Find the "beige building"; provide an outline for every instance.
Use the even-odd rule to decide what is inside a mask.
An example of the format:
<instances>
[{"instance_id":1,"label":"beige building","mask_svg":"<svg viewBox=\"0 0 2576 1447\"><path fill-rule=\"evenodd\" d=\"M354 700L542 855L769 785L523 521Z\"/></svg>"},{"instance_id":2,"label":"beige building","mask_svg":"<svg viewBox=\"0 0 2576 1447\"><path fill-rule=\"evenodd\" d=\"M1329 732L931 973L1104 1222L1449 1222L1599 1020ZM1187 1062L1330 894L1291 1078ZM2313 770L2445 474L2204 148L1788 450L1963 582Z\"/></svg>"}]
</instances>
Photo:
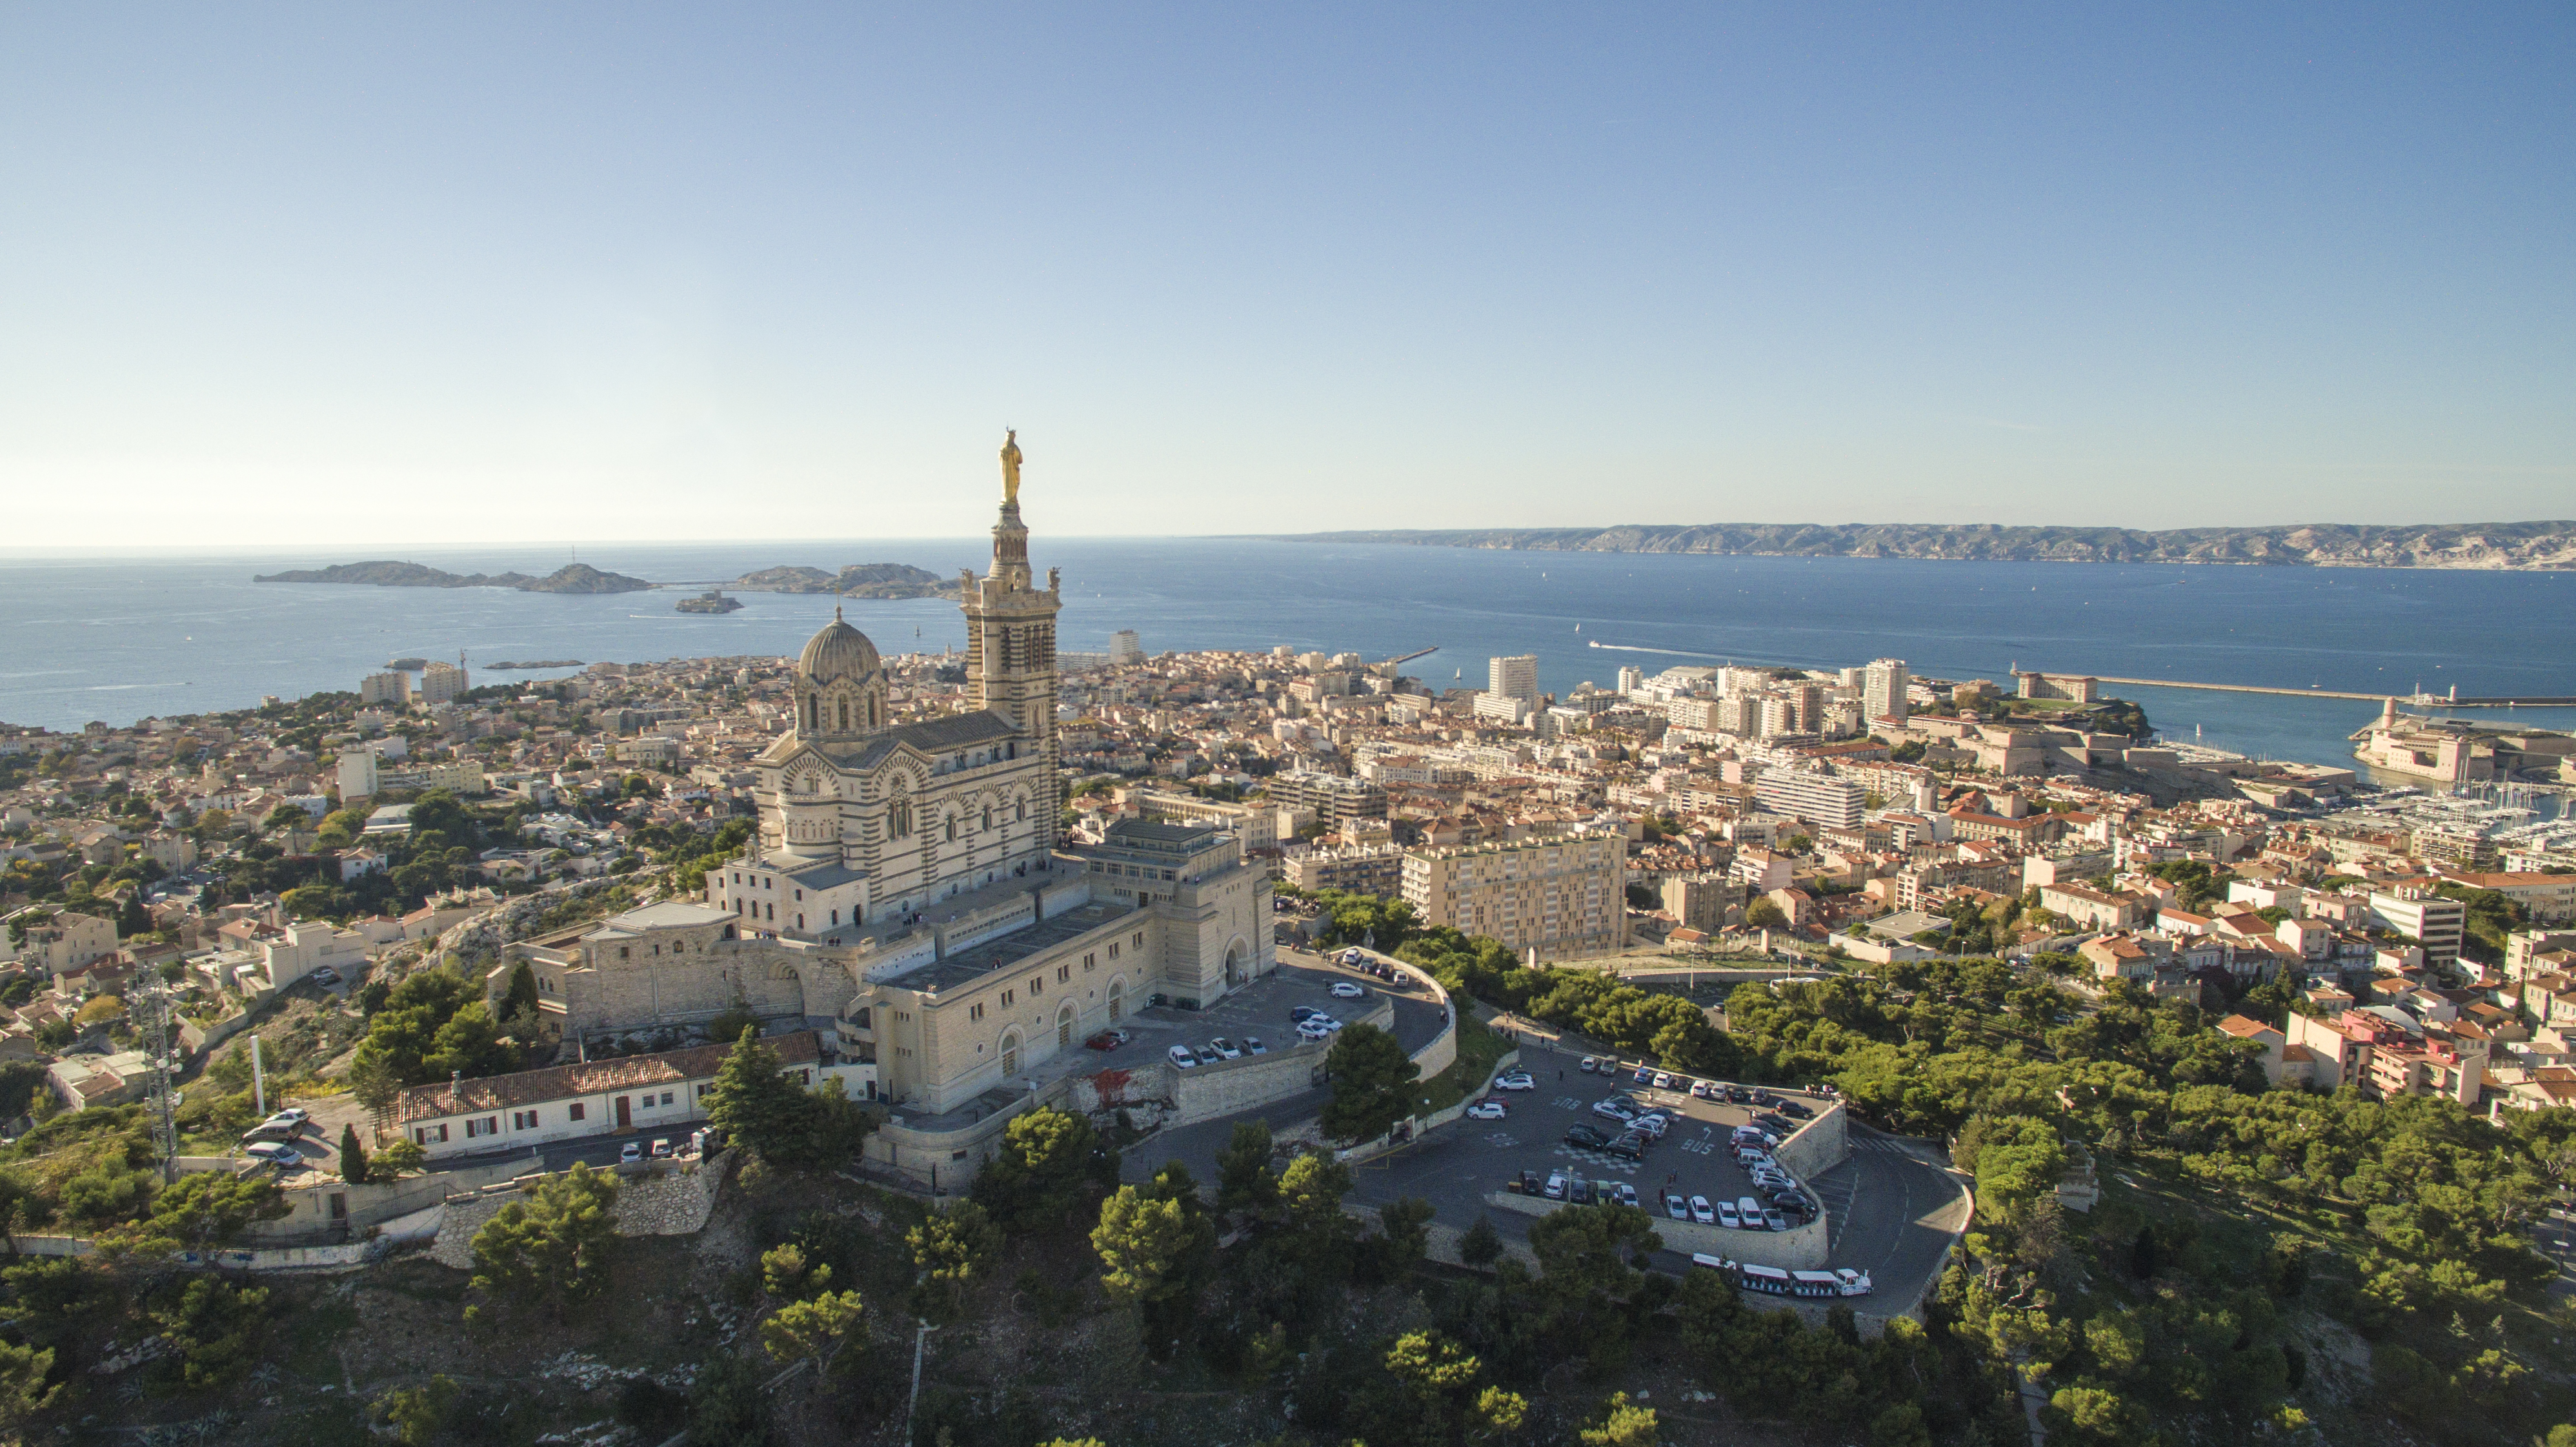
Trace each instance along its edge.
<instances>
[{"instance_id":1,"label":"beige building","mask_svg":"<svg viewBox=\"0 0 2576 1447\"><path fill-rule=\"evenodd\" d=\"M1465 847L1409 851L1403 869L1403 896L1425 923L1498 939L1519 955L1535 949L1542 961L1616 952L1628 943L1625 906L1626 840L1623 835L1583 831Z\"/></svg>"},{"instance_id":2,"label":"beige building","mask_svg":"<svg viewBox=\"0 0 2576 1447\"><path fill-rule=\"evenodd\" d=\"M116 927L111 919L62 909L40 923L30 923L21 931L12 919L9 934L23 934L23 938L12 946L6 934L0 934L0 945L22 969L55 976L88 964L117 949ZM44 914L40 908L24 912L30 921Z\"/></svg>"},{"instance_id":3,"label":"beige building","mask_svg":"<svg viewBox=\"0 0 2576 1447\"><path fill-rule=\"evenodd\" d=\"M869 1159L943 1186L966 1184L1017 1109L1073 1101L1088 1038L1151 1004L1198 1009L1276 969L1267 870L1245 863L1240 839L1205 822L1117 821L1101 845L1074 854L1056 850L1054 588L1031 590L1017 505L1005 503L991 573L968 589L969 671L982 711L913 725L887 723L884 676L871 644L838 619L807 646L793 682L797 726L761 756L758 846L710 873L707 903L666 902L511 947L486 984L497 998L522 960L532 968L548 1032L593 1046L697 1035L716 1014L747 1009L774 1035L815 1030L818 1066L893 1109L868 1146Z\"/></svg>"}]
</instances>

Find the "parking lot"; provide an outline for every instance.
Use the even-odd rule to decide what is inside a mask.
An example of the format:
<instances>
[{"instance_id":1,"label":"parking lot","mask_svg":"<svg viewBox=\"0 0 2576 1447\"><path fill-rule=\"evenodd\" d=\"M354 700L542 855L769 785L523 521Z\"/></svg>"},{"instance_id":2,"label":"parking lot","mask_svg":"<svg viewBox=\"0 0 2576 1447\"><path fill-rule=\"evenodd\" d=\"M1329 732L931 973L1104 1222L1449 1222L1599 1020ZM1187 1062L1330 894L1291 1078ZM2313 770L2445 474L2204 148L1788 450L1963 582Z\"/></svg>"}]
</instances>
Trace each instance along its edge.
<instances>
[{"instance_id":1,"label":"parking lot","mask_svg":"<svg viewBox=\"0 0 2576 1447\"><path fill-rule=\"evenodd\" d=\"M1543 1181L1553 1169L1634 1187L1641 1206L1661 1220L1666 1190L1731 1202L1748 1193L1767 1203L1770 1192L1758 1190L1732 1157L1730 1132L1763 1111L1757 1107L1692 1098L1684 1092L1637 1086L1626 1073L1610 1076L1579 1071L1580 1052L1557 1051L1545 1042L1526 1042L1519 1060L1538 1088L1527 1092L1499 1094L1510 1112L1500 1121L1461 1120L1428 1133L1414 1146L1357 1165L1354 1196L1372 1205L1414 1195L1431 1201L1439 1221L1463 1227L1485 1213L1508 1238L1522 1238L1531 1218L1510 1212L1489 1212L1483 1198L1530 1169ZM1592 1115L1590 1106L1615 1092L1676 1112L1679 1121L1637 1161L1568 1145L1562 1137L1577 1123L1596 1125L1609 1135L1614 1122ZM1813 1110L1823 1103L1801 1093L1777 1092Z\"/></svg>"}]
</instances>

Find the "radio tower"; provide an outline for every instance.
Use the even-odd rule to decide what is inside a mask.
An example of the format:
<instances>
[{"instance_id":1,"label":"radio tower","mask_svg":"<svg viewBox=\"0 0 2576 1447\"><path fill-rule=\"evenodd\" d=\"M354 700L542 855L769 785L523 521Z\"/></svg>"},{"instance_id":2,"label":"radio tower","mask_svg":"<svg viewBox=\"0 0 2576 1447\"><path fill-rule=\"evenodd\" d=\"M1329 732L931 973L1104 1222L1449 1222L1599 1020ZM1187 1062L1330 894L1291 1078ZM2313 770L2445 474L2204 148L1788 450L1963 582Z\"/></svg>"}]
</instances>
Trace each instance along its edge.
<instances>
[{"instance_id":1,"label":"radio tower","mask_svg":"<svg viewBox=\"0 0 2576 1447\"><path fill-rule=\"evenodd\" d=\"M136 1025L148 1058L149 1076L148 1110L152 1124L155 1153L165 1185L175 1178L177 1151L169 1033L170 1002L167 985L155 967L146 967L133 995Z\"/></svg>"}]
</instances>

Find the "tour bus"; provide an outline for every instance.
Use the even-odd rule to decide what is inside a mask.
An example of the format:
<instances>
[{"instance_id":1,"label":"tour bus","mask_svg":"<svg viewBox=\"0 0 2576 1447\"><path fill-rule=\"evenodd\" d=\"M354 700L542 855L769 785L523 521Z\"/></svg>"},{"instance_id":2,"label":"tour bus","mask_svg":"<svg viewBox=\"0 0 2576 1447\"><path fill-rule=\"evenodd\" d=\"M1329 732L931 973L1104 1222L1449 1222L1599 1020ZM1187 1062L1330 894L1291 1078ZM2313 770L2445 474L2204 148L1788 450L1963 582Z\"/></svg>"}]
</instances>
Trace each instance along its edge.
<instances>
[{"instance_id":1,"label":"tour bus","mask_svg":"<svg viewBox=\"0 0 2576 1447\"><path fill-rule=\"evenodd\" d=\"M1794 1294L1802 1296L1863 1296L1872 1293L1872 1283L1867 1275L1849 1268L1830 1271L1799 1271L1791 1273L1795 1287Z\"/></svg>"}]
</instances>

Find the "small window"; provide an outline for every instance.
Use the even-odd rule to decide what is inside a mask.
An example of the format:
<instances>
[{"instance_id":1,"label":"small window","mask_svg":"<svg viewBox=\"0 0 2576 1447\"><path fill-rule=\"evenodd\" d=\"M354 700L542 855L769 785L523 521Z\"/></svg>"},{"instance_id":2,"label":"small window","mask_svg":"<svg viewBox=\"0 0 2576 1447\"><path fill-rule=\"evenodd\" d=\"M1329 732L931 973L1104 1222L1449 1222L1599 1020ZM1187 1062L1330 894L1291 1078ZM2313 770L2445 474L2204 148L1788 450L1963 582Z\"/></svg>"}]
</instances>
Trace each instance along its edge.
<instances>
[{"instance_id":1,"label":"small window","mask_svg":"<svg viewBox=\"0 0 2576 1447\"><path fill-rule=\"evenodd\" d=\"M1042 975L1031 977L1028 982L1028 990L1033 997L1043 993L1044 979Z\"/></svg>"},{"instance_id":2,"label":"small window","mask_svg":"<svg viewBox=\"0 0 2576 1447\"><path fill-rule=\"evenodd\" d=\"M576 1102L569 1105L568 1110L568 1119L575 1121L580 1121L586 1119L586 1108L584 1104Z\"/></svg>"},{"instance_id":3,"label":"small window","mask_svg":"<svg viewBox=\"0 0 2576 1447\"><path fill-rule=\"evenodd\" d=\"M1094 953L1085 953L1082 962L1082 966L1085 971L1090 971L1096 968L1096 957Z\"/></svg>"},{"instance_id":4,"label":"small window","mask_svg":"<svg viewBox=\"0 0 2576 1447\"><path fill-rule=\"evenodd\" d=\"M1001 1002L1006 1009L1015 1003L1015 992L1011 990L1004 990Z\"/></svg>"},{"instance_id":5,"label":"small window","mask_svg":"<svg viewBox=\"0 0 2576 1447\"><path fill-rule=\"evenodd\" d=\"M661 1094L660 1103L665 1106L669 1106L675 1103L675 1093L667 1091Z\"/></svg>"},{"instance_id":6,"label":"small window","mask_svg":"<svg viewBox=\"0 0 2576 1447\"><path fill-rule=\"evenodd\" d=\"M1069 981L1071 971L1070 966L1058 966L1056 973L1056 977L1059 983Z\"/></svg>"},{"instance_id":7,"label":"small window","mask_svg":"<svg viewBox=\"0 0 2576 1447\"><path fill-rule=\"evenodd\" d=\"M969 1020L981 1020L984 1016L984 1006L980 1003L970 1005Z\"/></svg>"},{"instance_id":8,"label":"small window","mask_svg":"<svg viewBox=\"0 0 2576 1447\"><path fill-rule=\"evenodd\" d=\"M631 951L630 947L620 946L618 952L618 956L622 961L631 958Z\"/></svg>"}]
</instances>

